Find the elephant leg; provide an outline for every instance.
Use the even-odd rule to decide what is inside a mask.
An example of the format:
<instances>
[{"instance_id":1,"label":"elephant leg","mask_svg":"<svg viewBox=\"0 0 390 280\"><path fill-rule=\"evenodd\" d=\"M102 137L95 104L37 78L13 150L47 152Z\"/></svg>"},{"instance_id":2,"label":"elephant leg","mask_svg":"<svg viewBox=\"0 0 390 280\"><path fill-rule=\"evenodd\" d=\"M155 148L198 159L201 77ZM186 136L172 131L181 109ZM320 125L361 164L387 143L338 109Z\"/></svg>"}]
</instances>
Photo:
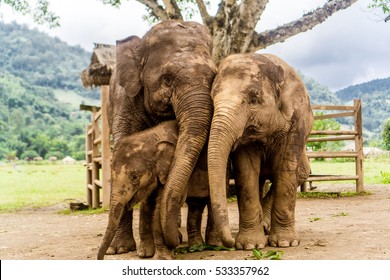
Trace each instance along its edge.
<instances>
[{"instance_id":1,"label":"elephant leg","mask_svg":"<svg viewBox=\"0 0 390 280\"><path fill-rule=\"evenodd\" d=\"M162 192L161 188L158 189L161 189L157 191L156 196L156 206L153 215L152 225L154 241L155 245L155 253L153 258L159 260L169 260L173 259L172 249L171 251L167 246L163 235L161 220L160 218L161 210L161 200Z\"/></svg>"},{"instance_id":2,"label":"elephant leg","mask_svg":"<svg viewBox=\"0 0 390 280\"><path fill-rule=\"evenodd\" d=\"M271 246L280 247L299 246L299 236L295 229L295 207L297 186L297 180L296 171L280 171L275 173L274 192L274 200L271 213L271 229L269 237L269 242Z\"/></svg>"},{"instance_id":3,"label":"elephant leg","mask_svg":"<svg viewBox=\"0 0 390 280\"><path fill-rule=\"evenodd\" d=\"M146 199L141 203L140 212L139 226L140 242L139 247L137 252L139 257L144 258L152 257L155 252L155 247L151 222L153 217L153 213L155 206L156 201L155 196L152 195Z\"/></svg>"},{"instance_id":4,"label":"elephant leg","mask_svg":"<svg viewBox=\"0 0 390 280\"><path fill-rule=\"evenodd\" d=\"M223 245L222 244L222 241L219 235L219 233L217 228L215 225L213 217L211 204L210 201L209 201L207 205L208 213L207 219L206 234L206 243L210 245L219 246Z\"/></svg>"},{"instance_id":5,"label":"elephant leg","mask_svg":"<svg viewBox=\"0 0 390 280\"><path fill-rule=\"evenodd\" d=\"M203 212L209 198L195 197L187 197L186 202L188 206L187 226L188 242L188 246L199 245L204 243L201 233L201 225Z\"/></svg>"},{"instance_id":6,"label":"elephant leg","mask_svg":"<svg viewBox=\"0 0 390 280\"><path fill-rule=\"evenodd\" d=\"M269 235L271 227L271 212L273 203L274 195L274 189L275 188L271 187L265 196L261 200L261 205L263 214L262 221L264 227L265 233Z\"/></svg>"},{"instance_id":7,"label":"elephant leg","mask_svg":"<svg viewBox=\"0 0 390 280\"><path fill-rule=\"evenodd\" d=\"M133 228L132 224L133 218L133 210L128 210L126 209L115 234L115 236L109 248L106 253L108 255L121 254L136 250L136 243L133 236Z\"/></svg>"},{"instance_id":8,"label":"elephant leg","mask_svg":"<svg viewBox=\"0 0 390 280\"><path fill-rule=\"evenodd\" d=\"M237 148L233 155L233 162L237 191L237 195L239 211L239 231L236 237L236 245L237 249L251 250L254 248L264 248L267 242L262 225L262 211L260 203L259 195L260 157L255 146L242 146Z\"/></svg>"}]
</instances>

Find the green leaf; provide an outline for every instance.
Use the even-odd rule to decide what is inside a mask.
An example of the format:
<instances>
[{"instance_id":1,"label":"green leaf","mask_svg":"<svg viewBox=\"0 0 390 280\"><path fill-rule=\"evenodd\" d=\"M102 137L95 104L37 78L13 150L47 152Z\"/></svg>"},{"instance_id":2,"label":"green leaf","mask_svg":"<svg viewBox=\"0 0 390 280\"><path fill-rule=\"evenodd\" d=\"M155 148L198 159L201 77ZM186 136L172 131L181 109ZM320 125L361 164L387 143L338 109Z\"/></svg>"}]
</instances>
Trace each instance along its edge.
<instances>
[{"instance_id":1,"label":"green leaf","mask_svg":"<svg viewBox=\"0 0 390 280\"><path fill-rule=\"evenodd\" d=\"M252 252L254 256L257 260L259 260L263 259L263 252L261 250L253 249L252 248Z\"/></svg>"}]
</instances>

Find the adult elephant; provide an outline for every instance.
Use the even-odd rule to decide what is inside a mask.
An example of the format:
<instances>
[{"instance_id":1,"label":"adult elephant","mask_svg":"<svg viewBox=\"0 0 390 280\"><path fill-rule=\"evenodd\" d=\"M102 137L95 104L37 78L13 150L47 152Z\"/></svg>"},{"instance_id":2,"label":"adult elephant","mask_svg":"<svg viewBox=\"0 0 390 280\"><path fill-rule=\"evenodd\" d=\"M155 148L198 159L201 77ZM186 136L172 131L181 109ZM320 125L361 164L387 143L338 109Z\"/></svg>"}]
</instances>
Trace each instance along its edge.
<instances>
[{"instance_id":1,"label":"adult elephant","mask_svg":"<svg viewBox=\"0 0 390 280\"><path fill-rule=\"evenodd\" d=\"M133 36L117 43L116 66L110 84L110 95L108 107L109 123L113 136L114 144L123 137L153 126L162 121L170 119L177 119L179 130L177 145L171 167L170 173L165 186L161 209L164 235L170 248L177 246L179 241L177 220L185 188L208 136L212 113L212 103L210 95L212 83L216 73L216 67L212 59L212 41L206 27L194 22L164 21L155 26L141 38ZM120 224L115 237L109 249L109 253L124 253L135 247L131 229L132 214L130 209L124 216ZM141 255L147 256L151 254L151 240L148 236L144 241L141 235ZM150 217L149 207L141 207L141 220ZM150 222L140 222L147 227Z\"/></svg>"},{"instance_id":2,"label":"adult elephant","mask_svg":"<svg viewBox=\"0 0 390 280\"><path fill-rule=\"evenodd\" d=\"M262 248L267 242L263 227L263 215L259 197L259 178L263 177L272 179L272 187L266 207L270 207L271 225L269 243L274 246L286 247L299 245L299 236L295 229L295 210L296 190L300 182L309 176L309 167L305 152L306 142L312 127L313 119L309 96L302 81L292 67L280 59L271 55L249 54L228 56L221 64L214 82L212 93L214 112L210 133L208 152L208 163L211 201L215 224L220 233L224 245L249 250L255 247ZM229 155L233 149L232 158L237 190L239 210L239 231L235 240L231 236L224 192L224 176Z\"/></svg>"}]
</instances>

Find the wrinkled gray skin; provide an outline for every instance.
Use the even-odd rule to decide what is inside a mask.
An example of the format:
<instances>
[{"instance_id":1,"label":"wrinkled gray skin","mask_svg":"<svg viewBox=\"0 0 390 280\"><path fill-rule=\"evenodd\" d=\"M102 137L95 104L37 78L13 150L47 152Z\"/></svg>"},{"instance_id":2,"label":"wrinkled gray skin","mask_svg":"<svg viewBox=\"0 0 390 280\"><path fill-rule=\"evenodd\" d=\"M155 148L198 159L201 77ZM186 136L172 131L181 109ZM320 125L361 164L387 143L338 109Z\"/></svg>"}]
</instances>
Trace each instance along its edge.
<instances>
[{"instance_id":1,"label":"wrinkled gray skin","mask_svg":"<svg viewBox=\"0 0 390 280\"><path fill-rule=\"evenodd\" d=\"M294 70L282 60L272 55L243 54L229 56L221 64L214 82L212 93L214 112L210 133L208 153L208 162L211 200L215 223L225 246L249 250L256 247L262 249L268 242L264 232L263 225L270 230L268 241L270 245L282 247L295 246L299 244L299 236L295 229L295 212L296 190L299 184L309 176L309 163L305 152L306 142L312 127L313 119L309 96L302 81ZM224 191L225 182L223 180L229 155L233 149L232 158L239 208L239 231L234 241L231 235ZM265 179L272 179L272 189L264 200L262 209L259 197L259 180L263 183Z\"/></svg>"},{"instance_id":2,"label":"wrinkled gray skin","mask_svg":"<svg viewBox=\"0 0 390 280\"><path fill-rule=\"evenodd\" d=\"M169 251L165 246L161 231L158 226L153 225L157 216L159 223L159 212L158 214L160 193L167 178L177 142L178 129L176 121L163 122L157 126L129 136L123 137L116 143L112 158L112 169L111 174L112 178L109 219L106 231L98 253L98 259L103 259L106 252L114 237L121 220L127 209L133 209L134 205L142 201L142 204L149 204L152 206L148 209L148 214L149 220L144 222L144 227L140 226L140 234L148 242L152 242L148 246L152 251L156 250L156 258L170 255ZM152 227L145 227L146 223L152 224Z\"/></svg>"},{"instance_id":3,"label":"wrinkled gray skin","mask_svg":"<svg viewBox=\"0 0 390 280\"><path fill-rule=\"evenodd\" d=\"M109 219L106 231L98 253L98 259L103 259L106 251L111 243L126 209L132 209L135 204L141 202L144 209L146 204L148 211L140 224L140 233L143 250L140 257L153 256L157 259L171 259L171 251L166 246L161 229L160 218L160 200L163 187L166 182L178 137L178 127L176 121L168 121L151 128L120 139L115 146L112 159L112 178ZM204 243L200 233L202 213L205 205L204 198L208 198L208 186L207 175L198 167L190 179L188 187L190 196L187 200L188 208L188 216L187 227L189 239L189 246ZM205 193L200 192L198 187L203 187ZM213 221L208 219L208 228ZM209 235L210 227L205 236ZM202 210L198 207L203 204Z\"/></svg>"},{"instance_id":4,"label":"wrinkled gray skin","mask_svg":"<svg viewBox=\"0 0 390 280\"><path fill-rule=\"evenodd\" d=\"M171 248L176 247L179 242L177 218L180 210L180 206L184 200L185 188L196 164L207 138L211 122L212 108L212 102L210 97L211 87L217 69L211 58L212 40L206 28L200 24L192 22L165 21L156 25L142 38L133 36L117 43L116 68L112 76L110 84L110 95L108 107L109 123L115 145L121 138L151 127L164 120L177 119L179 130L177 147L175 151L170 172L162 195L161 208L161 217L163 230L167 245ZM130 250L135 250L135 243L132 234L132 209L127 209L124 214L112 243L107 254L124 253ZM138 251L140 255L149 256L151 250L142 239ZM149 207L141 207L141 218L150 216Z\"/></svg>"}]
</instances>

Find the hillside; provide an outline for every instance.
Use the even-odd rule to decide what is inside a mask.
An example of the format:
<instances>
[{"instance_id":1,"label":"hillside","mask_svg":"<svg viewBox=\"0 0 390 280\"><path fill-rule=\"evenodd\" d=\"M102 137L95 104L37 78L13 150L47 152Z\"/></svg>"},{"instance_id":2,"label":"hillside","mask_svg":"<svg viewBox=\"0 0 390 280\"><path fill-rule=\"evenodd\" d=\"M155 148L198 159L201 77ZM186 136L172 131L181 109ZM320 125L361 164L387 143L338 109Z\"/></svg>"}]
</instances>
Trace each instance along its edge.
<instances>
[{"instance_id":1,"label":"hillside","mask_svg":"<svg viewBox=\"0 0 390 280\"><path fill-rule=\"evenodd\" d=\"M72 47L61 41L36 30L30 30L26 27L15 24L4 24L0 22L0 159L12 156L22 158L26 156L38 156L47 157L51 155L63 156L70 155L80 159L84 158L84 128L89 119L89 114L78 109L80 103L92 104L98 104L99 92L83 89L79 76L81 71L87 67L91 54L78 47Z\"/></svg>"},{"instance_id":2,"label":"hillside","mask_svg":"<svg viewBox=\"0 0 390 280\"><path fill-rule=\"evenodd\" d=\"M381 139L381 131L382 131L384 122L390 117L390 77L385 79L378 79L368 82L352 86L350 86L335 93L342 103L350 104L353 99L358 98L362 100L363 127L366 132L366 138L377 139Z\"/></svg>"}]
</instances>

